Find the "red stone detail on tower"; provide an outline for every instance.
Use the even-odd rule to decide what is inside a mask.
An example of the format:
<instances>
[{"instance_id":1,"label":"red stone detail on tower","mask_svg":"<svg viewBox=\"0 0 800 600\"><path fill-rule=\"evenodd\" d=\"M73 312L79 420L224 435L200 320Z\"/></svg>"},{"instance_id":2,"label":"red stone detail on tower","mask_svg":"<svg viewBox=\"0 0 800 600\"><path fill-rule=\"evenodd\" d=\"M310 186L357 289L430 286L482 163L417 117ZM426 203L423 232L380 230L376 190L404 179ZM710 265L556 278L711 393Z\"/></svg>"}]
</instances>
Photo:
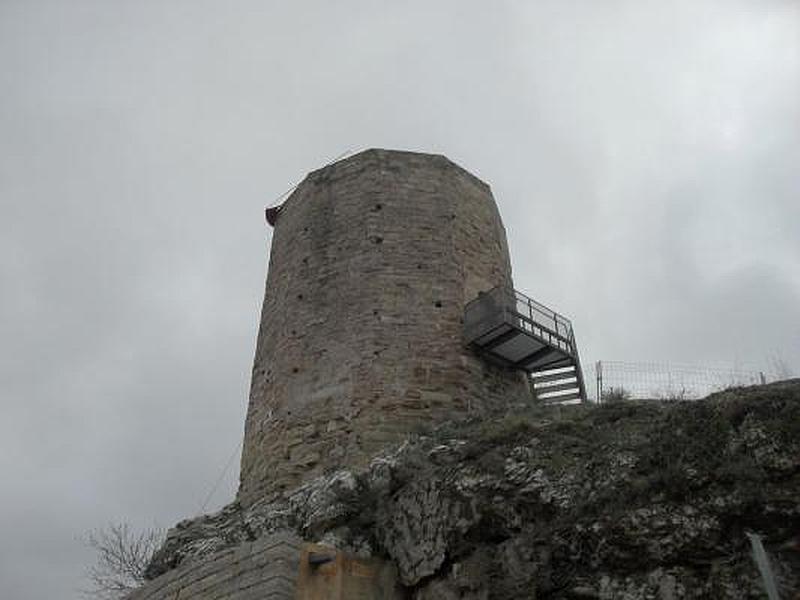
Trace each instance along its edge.
<instances>
[{"instance_id":1,"label":"red stone detail on tower","mask_svg":"<svg viewBox=\"0 0 800 600\"><path fill-rule=\"evenodd\" d=\"M274 227L276 223L277 219L283 205L273 207L269 207L265 209L265 214L266 220L270 226Z\"/></svg>"}]
</instances>

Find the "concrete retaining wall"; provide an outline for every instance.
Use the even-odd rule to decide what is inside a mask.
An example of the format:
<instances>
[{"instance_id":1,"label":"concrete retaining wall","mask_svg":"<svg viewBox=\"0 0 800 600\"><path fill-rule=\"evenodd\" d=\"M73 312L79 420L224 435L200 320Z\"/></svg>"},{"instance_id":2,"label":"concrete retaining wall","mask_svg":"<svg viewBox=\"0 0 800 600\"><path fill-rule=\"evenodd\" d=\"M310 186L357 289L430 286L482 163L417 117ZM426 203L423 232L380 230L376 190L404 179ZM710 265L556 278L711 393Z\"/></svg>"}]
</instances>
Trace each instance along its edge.
<instances>
[{"instance_id":1,"label":"concrete retaining wall","mask_svg":"<svg viewBox=\"0 0 800 600\"><path fill-rule=\"evenodd\" d=\"M150 582L129 596L127 600L294 600L302 541L290 534L276 534L217 553L199 561L188 562Z\"/></svg>"}]
</instances>

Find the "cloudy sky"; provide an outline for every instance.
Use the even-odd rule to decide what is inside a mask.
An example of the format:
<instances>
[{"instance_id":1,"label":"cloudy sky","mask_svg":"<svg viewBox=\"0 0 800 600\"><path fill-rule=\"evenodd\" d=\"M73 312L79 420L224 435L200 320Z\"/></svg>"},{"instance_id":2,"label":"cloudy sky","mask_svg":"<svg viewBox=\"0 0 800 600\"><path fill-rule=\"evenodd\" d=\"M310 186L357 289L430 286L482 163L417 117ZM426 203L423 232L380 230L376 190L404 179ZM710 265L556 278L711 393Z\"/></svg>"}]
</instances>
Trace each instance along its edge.
<instances>
[{"instance_id":1,"label":"cloudy sky","mask_svg":"<svg viewBox=\"0 0 800 600\"><path fill-rule=\"evenodd\" d=\"M122 518L137 527L171 524L198 511L240 440L270 239L262 208L304 175L345 151L383 147L444 153L491 184L507 227L517 287L573 318L586 367L599 359L666 361L800 371L800 2L783 0L709 1L319 2L0 0L0 473L0 585L4 599L77 599L83 570L93 558L79 538L91 528ZM206 506L215 509L232 497L237 473L234 465Z\"/></svg>"}]
</instances>

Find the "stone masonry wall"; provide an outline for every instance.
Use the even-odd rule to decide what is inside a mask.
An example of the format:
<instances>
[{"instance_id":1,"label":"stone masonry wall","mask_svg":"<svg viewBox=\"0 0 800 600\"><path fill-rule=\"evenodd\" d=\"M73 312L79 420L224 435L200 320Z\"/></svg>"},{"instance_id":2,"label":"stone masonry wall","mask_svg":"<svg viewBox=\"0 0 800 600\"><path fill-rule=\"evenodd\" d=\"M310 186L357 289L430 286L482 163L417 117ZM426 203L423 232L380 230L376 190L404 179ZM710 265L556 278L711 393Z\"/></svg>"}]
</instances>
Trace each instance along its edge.
<instances>
[{"instance_id":1,"label":"stone masonry wall","mask_svg":"<svg viewBox=\"0 0 800 600\"><path fill-rule=\"evenodd\" d=\"M284 204L274 230L266 289L256 351L242 458L239 500L247 506L306 479L337 468L361 465L378 451L424 425L530 397L524 375L487 364L465 347L462 332L463 306L480 292L501 284L513 285L504 227L488 186L443 156L380 150L369 150L309 174Z\"/></svg>"},{"instance_id":2,"label":"stone masonry wall","mask_svg":"<svg viewBox=\"0 0 800 600\"><path fill-rule=\"evenodd\" d=\"M200 560L190 560L151 581L128 596L125 600L256 600L289 600L294 599L302 541L290 533L280 533L262 537L256 541L242 544L210 555Z\"/></svg>"}]
</instances>

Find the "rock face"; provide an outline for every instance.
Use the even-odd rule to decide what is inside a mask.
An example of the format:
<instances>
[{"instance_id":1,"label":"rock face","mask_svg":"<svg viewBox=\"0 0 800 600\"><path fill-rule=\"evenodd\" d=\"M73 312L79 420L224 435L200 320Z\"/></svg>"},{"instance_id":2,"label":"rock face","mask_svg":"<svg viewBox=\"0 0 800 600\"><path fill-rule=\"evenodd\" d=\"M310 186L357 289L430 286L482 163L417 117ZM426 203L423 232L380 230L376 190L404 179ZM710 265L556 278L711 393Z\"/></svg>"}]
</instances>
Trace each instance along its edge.
<instances>
[{"instance_id":1,"label":"rock face","mask_svg":"<svg viewBox=\"0 0 800 600\"><path fill-rule=\"evenodd\" d=\"M275 224L266 289L254 363L241 466L239 500L245 507L308 479L341 468L363 466L373 456L425 423L439 422L501 406L531 395L522 373L490 365L465 348L462 331L463 306L483 291L513 283L505 232L489 186L442 156L383 150L368 150L309 174L283 205Z\"/></svg>"},{"instance_id":2,"label":"rock face","mask_svg":"<svg viewBox=\"0 0 800 600\"><path fill-rule=\"evenodd\" d=\"M658 403L624 403L594 407L557 407L511 410L491 418L453 423L413 437L363 468L318 477L270 501L245 507L235 503L218 514L178 524L149 568L151 577L255 538L286 532L364 556L377 556L393 561L410 599L598 598L603 599L764 598L763 584L752 558L746 531L761 535L784 598L796 598L800 586L800 379L759 387L730 390L696 402Z\"/></svg>"}]
</instances>

